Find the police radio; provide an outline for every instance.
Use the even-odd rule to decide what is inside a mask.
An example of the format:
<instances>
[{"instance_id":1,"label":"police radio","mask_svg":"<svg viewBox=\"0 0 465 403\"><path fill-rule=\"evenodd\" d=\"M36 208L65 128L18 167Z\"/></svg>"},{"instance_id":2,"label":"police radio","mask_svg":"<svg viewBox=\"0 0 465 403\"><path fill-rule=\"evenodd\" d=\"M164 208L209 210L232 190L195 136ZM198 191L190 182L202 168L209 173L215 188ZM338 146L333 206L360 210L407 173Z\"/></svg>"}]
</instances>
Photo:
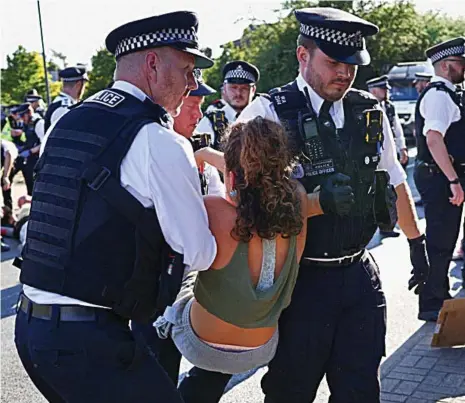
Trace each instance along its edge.
<instances>
[{"instance_id":1,"label":"police radio","mask_svg":"<svg viewBox=\"0 0 465 403\"><path fill-rule=\"evenodd\" d=\"M317 124L315 118L309 114L305 114L303 115L299 115L299 129L304 145L305 155L312 161L318 161L324 159L325 155L323 144L318 132Z\"/></svg>"},{"instance_id":2,"label":"police radio","mask_svg":"<svg viewBox=\"0 0 465 403\"><path fill-rule=\"evenodd\" d=\"M191 137L191 141L193 146L193 150L194 152L200 149L208 147L212 145L212 137L210 133L197 133Z\"/></svg>"}]
</instances>

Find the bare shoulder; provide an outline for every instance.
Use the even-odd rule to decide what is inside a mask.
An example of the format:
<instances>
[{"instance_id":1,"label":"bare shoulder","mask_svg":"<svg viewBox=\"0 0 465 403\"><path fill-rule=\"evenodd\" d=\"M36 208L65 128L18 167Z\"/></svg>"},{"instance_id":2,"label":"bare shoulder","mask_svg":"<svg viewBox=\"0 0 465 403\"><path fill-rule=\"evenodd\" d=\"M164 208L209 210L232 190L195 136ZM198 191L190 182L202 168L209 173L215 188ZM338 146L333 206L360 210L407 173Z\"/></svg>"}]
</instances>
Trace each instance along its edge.
<instances>
[{"instance_id":1,"label":"bare shoulder","mask_svg":"<svg viewBox=\"0 0 465 403\"><path fill-rule=\"evenodd\" d=\"M230 260L238 243L231 236L231 231L234 227L237 215L235 207L228 202L223 198L219 196L204 196L204 202L208 215L209 227L217 243L217 255L211 267L213 269L220 269L226 265Z\"/></svg>"}]
</instances>

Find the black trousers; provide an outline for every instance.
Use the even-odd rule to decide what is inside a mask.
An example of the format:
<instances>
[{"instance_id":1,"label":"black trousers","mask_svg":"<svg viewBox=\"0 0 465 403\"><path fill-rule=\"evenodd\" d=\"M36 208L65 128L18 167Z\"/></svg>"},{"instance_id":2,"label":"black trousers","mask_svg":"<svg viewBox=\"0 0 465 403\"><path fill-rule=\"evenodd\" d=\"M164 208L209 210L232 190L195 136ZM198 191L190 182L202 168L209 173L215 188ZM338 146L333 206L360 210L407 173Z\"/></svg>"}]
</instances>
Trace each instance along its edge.
<instances>
[{"instance_id":1,"label":"black trousers","mask_svg":"<svg viewBox=\"0 0 465 403\"><path fill-rule=\"evenodd\" d=\"M420 165L415 167L414 177L415 183L423 201L426 223L426 234L427 248L431 270L429 278L419 298L419 308L421 312L428 311L436 311L441 309L444 300L450 298L448 273L450 264L459 233L463 207L452 205L449 201L451 194L450 187L446 177L441 173L435 172L424 166ZM461 184L465 187L465 178L461 178Z\"/></svg>"},{"instance_id":2,"label":"black trousers","mask_svg":"<svg viewBox=\"0 0 465 403\"><path fill-rule=\"evenodd\" d=\"M335 267L301 266L297 282L290 305L283 313L279 322L280 339L276 355L270 363L268 371L262 379L262 388L266 396L265 403L308 403L314 401L321 379L326 375L331 393L330 403L376 403L380 401L380 392L378 370L382 357L385 353L386 313L385 297L381 287L378 267L371 257L367 257L362 260L347 267ZM186 403L209 403L218 402L221 396L218 391L223 391L230 377L193 368L180 386L180 390ZM197 395L197 400L188 398Z\"/></svg>"},{"instance_id":3,"label":"black trousers","mask_svg":"<svg viewBox=\"0 0 465 403\"><path fill-rule=\"evenodd\" d=\"M31 312L26 313L21 310L17 313L15 332L15 343L20 358L26 371L37 388L49 402L56 403L132 403L137 402L150 403L183 403L179 393L156 359L147 354L135 342L127 322L105 309L95 309L96 317L94 321L61 322L58 307L54 304L51 320L39 319L31 316Z\"/></svg>"}]
</instances>

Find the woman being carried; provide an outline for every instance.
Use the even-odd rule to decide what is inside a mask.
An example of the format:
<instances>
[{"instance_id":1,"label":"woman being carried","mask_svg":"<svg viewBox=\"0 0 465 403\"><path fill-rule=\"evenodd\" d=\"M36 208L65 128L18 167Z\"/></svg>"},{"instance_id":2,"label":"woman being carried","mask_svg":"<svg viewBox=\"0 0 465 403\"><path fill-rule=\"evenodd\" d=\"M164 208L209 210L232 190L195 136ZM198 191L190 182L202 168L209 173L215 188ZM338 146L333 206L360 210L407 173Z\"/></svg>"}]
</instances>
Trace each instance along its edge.
<instances>
[{"instance_id":1,"label":"woman being carried","mask_svg":"<svg viewBox=\"0 0 465 403\"><path fill-rule=\"evenodd\" d=\"M204 199L208 215L210 228L217 241L218 248L217 255L210 269L187 277L175 304L154 324L160 337L167 337L169 332L175 344L184 357L196 366L208 370L232 374L246 371L268 363L274 356L278 341L278 320L282 311L289 305L298 273L298 266L305 244L307 218L313 214L321 214L317 195L307 195L303 187L291 178L292 167L291 156L284 129L274 122L258 117L246 123L237 123L231 127L224 154L208 148L196 152L196 158L199 163L205 161L223 171L228 199L208 195Z\"/></svg>"}]
</instances>

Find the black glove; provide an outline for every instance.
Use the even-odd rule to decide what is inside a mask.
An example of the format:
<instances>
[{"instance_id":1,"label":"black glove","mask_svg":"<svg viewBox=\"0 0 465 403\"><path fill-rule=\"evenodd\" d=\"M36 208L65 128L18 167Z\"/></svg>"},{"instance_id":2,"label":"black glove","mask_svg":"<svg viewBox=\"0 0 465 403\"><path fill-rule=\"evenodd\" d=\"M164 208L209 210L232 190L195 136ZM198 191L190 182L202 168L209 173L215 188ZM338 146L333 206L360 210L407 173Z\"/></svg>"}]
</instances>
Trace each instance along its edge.
<instances>
[{"instance_id":1,"label":"black glove","mask_svg":"<svg viewBox=\"0 0 465 403\"><path fill-rule=\"evenodd\" d=\"M428 278L430 270L429 262L426 249L426 239L424 234L419 237L414 239L408 239L409 244L410 248L410 257L413 268L412 272L413 276L409 280L408 285L408 289L411 290L415 287L414 293L418 295L422 290Z\"/></svg>"},{"instance_id":2,"label":"black glove","mask_svg":"<svg viewBox=\"0 0 465 403\"><path fill-rule=\"evenodd\" d=\"M329 176L321 186L319 199L322 210L326 214L331 213L339 215L348 215L354 202L354 196L353 191L350 185L350 177L343 174L338 173Z\"/></svg>"}]
</instances>

